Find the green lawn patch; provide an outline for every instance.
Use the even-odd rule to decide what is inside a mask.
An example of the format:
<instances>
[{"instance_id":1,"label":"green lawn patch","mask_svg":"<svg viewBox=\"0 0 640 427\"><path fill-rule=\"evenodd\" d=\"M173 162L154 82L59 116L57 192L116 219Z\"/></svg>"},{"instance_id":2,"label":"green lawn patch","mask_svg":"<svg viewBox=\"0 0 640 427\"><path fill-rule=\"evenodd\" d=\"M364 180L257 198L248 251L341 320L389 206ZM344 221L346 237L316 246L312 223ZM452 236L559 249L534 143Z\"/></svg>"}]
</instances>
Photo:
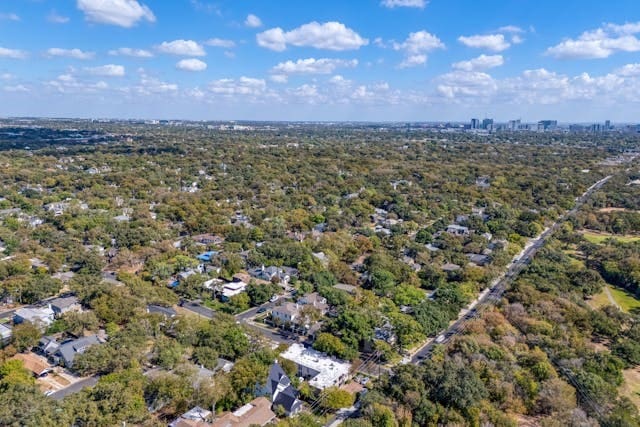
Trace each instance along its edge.
<instances>
[{"instance_id":1,"label":"green lawn patch","mask_svg":"<svg viewBox=\"0 0 640 427\"><path fill-rule=\"evenodd\" d=\"M623 243L629 243L633 242L640 241L640 236L624 235L618 235L606 233L587 231L583 231L582 234L585 239L590 242L596 244L600 244L609 239L614 239Z\"/></svg>"}]
</instances>

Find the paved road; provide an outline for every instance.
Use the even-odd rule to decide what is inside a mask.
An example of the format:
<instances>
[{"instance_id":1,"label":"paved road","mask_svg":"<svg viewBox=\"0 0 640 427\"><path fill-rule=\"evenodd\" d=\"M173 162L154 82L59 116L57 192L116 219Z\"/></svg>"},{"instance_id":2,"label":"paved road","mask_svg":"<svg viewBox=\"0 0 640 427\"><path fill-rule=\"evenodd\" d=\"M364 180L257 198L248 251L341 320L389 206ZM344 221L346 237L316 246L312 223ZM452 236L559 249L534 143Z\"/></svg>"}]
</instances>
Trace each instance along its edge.
<instances>
[{"instance_id":1,"label":"paved road","mask_svg":"<svg viewBox=\"0 0 640 427\"><path fill-rule=\"evenodd\" d=\"M74 394L78 392L87 387L92 387L98 382L99 376L94 376L79 381L65 388L60 390L48 396L55 400L60 400L69 395Z\"/></svg>"},{"instance_id":2,"label":"paved road","mask_svg":"<svg viewBox=\"0 0 640 427\"><path fill-rule=\"evenodd\" d=\"M613 177L607 176L587 189L583 195L577 198L574 208L558 218L556 222L531 241L520 254L515 257L508 267L506 272L493 282L492 286L478 299L462 310L459 318L447 329L441 332L438 338L430 340L412 356L410 363L418 364L424 359L429 357L433 348L437 344L444 344L450 341L452 337L464 331L467 322L477 316L482 309L500 301L509 283L517 277L531 261L536 254L544 245L550 236L557 231L561 224L571 216L576 214L580 208L590 196Z\"/></svg>"},{"instance_id":3,"label":"paved road","mask_svg":"<svg viewBox=\"0 0 640 427\"><path fill-rule=\"evenodd\" d=\"M215 311L209 308L204 306L199 303L194 301L190 301L182 300L180 306L186 310L190 311L196 314L209 319L213 319L215 315Z\"/></svg>"}]
</instances>

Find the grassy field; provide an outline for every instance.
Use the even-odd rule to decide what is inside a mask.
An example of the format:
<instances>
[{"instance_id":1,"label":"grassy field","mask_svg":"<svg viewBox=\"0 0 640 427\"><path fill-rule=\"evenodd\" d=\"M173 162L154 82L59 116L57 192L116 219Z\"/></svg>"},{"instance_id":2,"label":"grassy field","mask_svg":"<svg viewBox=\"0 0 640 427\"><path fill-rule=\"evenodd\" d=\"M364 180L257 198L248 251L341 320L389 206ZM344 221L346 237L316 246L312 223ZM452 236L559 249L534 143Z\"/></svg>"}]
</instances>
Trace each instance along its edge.
<instances>
[{"instance_id":1,"label":"grassy field","mask_svg":"<svg viewBox=\"0 0 640 427\"><path fill-rule=\"evenodd\" d=\"M623 290L607 285L610 293L615 302L619 305L623 312L627 313L635 309L640 309L640 301L631 294ZM595 308L599 308L608 305L612 305L605 290L599 294L592 297L588 304Z\"/></svg>"},{"instance_id":2,"label":"grassy field","mask_svg":"<svg viewBox=\"0 0 640 427\"><path fill-rule=\"evenodd\" d=\"M637 368L623 371L624 382L620 389L620 394L629 398L636 406L640 406L640 372Z\"/></svg>"},{"instance_id":3,"label":"grassy field","mask_svg":"<svg viewBox=\"0 0 640 427\"><path fill-rule=\"evenodd\" d=\"M617 240L623 243L628 243L638 241L640 241L640 236L624 235L619 235L604 233L589 231L583 231L582 234L585 239L590 242L595 244L599 244L610 238Z\"/></svg>"}]
</instances>

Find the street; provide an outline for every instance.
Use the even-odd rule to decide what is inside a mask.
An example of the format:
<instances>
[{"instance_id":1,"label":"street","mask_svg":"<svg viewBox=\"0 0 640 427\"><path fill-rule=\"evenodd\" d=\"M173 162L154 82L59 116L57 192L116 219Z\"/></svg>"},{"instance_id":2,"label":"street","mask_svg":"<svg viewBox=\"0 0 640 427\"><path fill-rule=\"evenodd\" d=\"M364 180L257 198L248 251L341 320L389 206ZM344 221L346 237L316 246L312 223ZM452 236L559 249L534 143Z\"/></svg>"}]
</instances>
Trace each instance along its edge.
<instances>
[{"instance_id":1,"label":"street","mask_svg":"<svg viewBox=\"0 0 640 427\"><path fill-rule=\"evenodd\" d=\"M527 244L521 253L515 256L505 272L494 281L487 291L482 293L479 299L471 303L461 311L458 319L445 330L440 333L436 339L430 339L411 357L411 363L416 364L429 357L435 344L446 344L456 335L464 331L467 322L477 316L483 309L500 301L508 285L512 281L520 274L546 242L566 219L578 212L579 208L584 204L591 194L600 188L613 177L607 176L590 187L577 199L574 208L561 216L548 228Z\"/></svg>"},{"instance_id":2,"label":"street","mask_svg":"<svg viewBox=\"0 0 640 427\"><path fill-rule=\"evenodd\" d=\"M72 384L64 389L52 393L49 397L55 400L61 400L67 396L78 392L87 387L92 387L98 382L99 378L98 376L95 376L84 379Z\"/></svg>"}]
</instances>

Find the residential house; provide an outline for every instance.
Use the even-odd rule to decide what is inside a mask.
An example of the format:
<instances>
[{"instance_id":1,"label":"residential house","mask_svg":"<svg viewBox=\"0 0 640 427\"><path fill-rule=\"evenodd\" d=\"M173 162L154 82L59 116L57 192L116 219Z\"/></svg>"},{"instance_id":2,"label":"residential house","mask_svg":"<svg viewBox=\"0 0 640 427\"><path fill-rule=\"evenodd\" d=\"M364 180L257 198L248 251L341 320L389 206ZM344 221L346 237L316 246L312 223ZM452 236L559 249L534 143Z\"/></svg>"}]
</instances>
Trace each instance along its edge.
<instances>
[{"instance_id":1,"label":"residential house","mask_svg":"<svg viewBox=\"0 0 640 427\"><path fill-rule=\"evenodd\" d=\"M298 305L310 305L319 310L323 316L328 312L329 306L326 299L318 294L317 292L313 292L315 293L310 293L303 296L297 300Z\"/></svg>"},{"instance_id":2,"label":"residential house","mask_svg":"<svg viewBox=\"0 0 640 427\"><path fill-rule=\"evenodd\" d=\"M175 420L169 424L169 427L204 427L211 426L211 424L207 422L211 418L212 412L197 406L185 413Z\"/></svg>"},{"instance_id":3,"label":"residential house","mask_svg":"<svg viewBox=\"0 0 640 427\"><path fill-rule=\"evenodd\" d=\"M216 256L219 254L219 251L207 251L197 256L196 258L202 262L207 262L207 263L211 262L214 258Z\"/></svg>"},{"instance_id":4,"label":"residential house","mask_svg":"<svg viewBox=\"0 0 640 427\"><path fill-rule=\"evenodd\" d=\"M191 237L192 240L198 244L205 245L205 246L212 245L220 245L225 241L222 237L211 234L201 234L197 235Z\"/></svg>"},{"instance_id":5,"label":"residential house","mask_svg":"<svg viewBox=\"0 0 640 427\"><path fill-rule=\"evenodd\" d=\"M245 292L246 286L247 288L247 283L240 281L233 281L235 282L226 283L222 288L222 294L221 299L225 301L229 300L230 298L243 292Z\"/></svg>"},{"instance_id":6,"label":"residential house","mask_svg":"<svg viewBox=\"0 0 640 427\"><path fill-rule=\"evenodd\" d=\"M300 308L298 304L287 302L283 304L273 307L271 313L271 317L273 322L278 324L288 324L286 323L294 324L299 318L299 312Z\"/></svg>"},{"instance_id":7,"label":"residential house","mask_svg":"<svg viewBox=\"0 0 640 427\"><path fill-rule=\"evenodd\" d=\"M66 313L71 312L76 312L81 310L82 308L77 297L73 296L68 296L70 297L57 298L51 301L50 305L56 317L59 317Z\"/></svg>"},{"instance_id":8,"label":"residential house","mask_svg":"<svg viewBox=\"0 0 640 427\"><path fill-rule=\"evenodd\" d=\"M54 362L62 365L67 368L72 368L76 356L85 352L90 346L100 344L103 342L96 334L91 336L85 337L63 343L57 349L52 358Z\"/></svg>"},{"instance_id":9,"label":"residential house","mask_svg":"<svg viewBox=\"0 0 640 427\"><path fill-rule=\"evenodd\" d=\"M486 189L490 187L490 177L486 176L481 176L477 178L475 182L476 186L482 189Z\"/></svg>"},{"instance_id":10,"label":"residential house","mask_svg":"<svg viewBox=\"0 0 640 427\"><path fill-rule=\"evenodd\" d=\"M14 360L18 360L22 361L24 368L32 372L35 377L39 378L48 374L51 370L51 368L47 361L33 353L18 353L10 359Z\"/></svg>"},{"instance_id":11,"label":"residential house","mask_svg":"<svg viewBox=\"0 0 640 427\"><path fill-rule=\"evenodd\" d=\"M462 226L456 224L452 224L448 226L447 225L446 232L448 233L455 236L468 236L470 235L470 231L468 227Z\"/></svg>"},{"instance_id":12,"label":"residential house","mask_svg":"<svg viewBox=\"0 0 640 427\"><path fill-rule=\"evenodd\" d=\"M389 321L385 321L387 322L381 327L375 327L374 332L375 339L387 342L389 344L393 345L397 342L397 337L393 327Z\"/></svg>"},{"instance_id":13,"label":"residential house","mask_svg":"<svg viewBox=\"0 0 640 427\"><path fill-rule=\"evenodd\" d=\"M308 381L311 386L317 389L322 390L328 387L337 386L341 385L349 379L350 375L351 364L345 361L330 357L325 354L312 349L305 348L303 345L297 343L290 346L288 350L280 355L281 357L292 361L296 364L298 371L298 375Z\"/></svg>"},{"instance_id":14,"label":"residential house","mask_svg":"<svg viewBox=\"0 0 640 427\"><path fill-rule=\"evenodd\" d=\"M262 280L273 282L275 281L279 283L288 284L288 283L292 277L297 277L298 273L297 269L285 267L281 267L269 266L270 267L261 266L261 267L254 269L250 272L251 276L256 278Z\"/></svg>"},{"instance_id":15,"label":"residential house","mask_svg":"<svg viewBox=\"0 0 640 427\"><path fill-rule=\"evenodd\" d=\"M213 421L210 427L251 427L258 426L263 427L273 422L276 418L275 413L270 409L271 405L270 401L264 397L259 397L233 412L223 414Z\"/></svg>"},{"instance_id":16,"label":"residential house","mask_svg":"<svg viewBox=\"0 0 640 427\"><path fill-rule=\"evenodd\" d=\"M465 255L469 258L470 262L478 266L482 267L487 265L491 262L491 258L487 255L475 254L470 253Z\"/></svg>"},{"instance_id":17,"label":"residential house","mask_svg":"<svg viewBox=\"0 0 640 427\"><path fill-rule=\"evenodd\" d=\"M35 351L47 357L47 358L51 358L55 352L56 352L60 345L54 337L50 336L43 336L39 341L35 349Z\"/></svg>"},{"instance_id":18,"label":"residential house","mask_svg":"<svg viewBox=\"0 0 640 427\"><path fill-rule=\"evenodd\" d=\"M54 321L55 314L50 305L40 308L29 308L27 307L18 309L14 314L14 323L19 324L25 322L29 322L39 327L44 330Z\"/></svg>"},{"instance_id":19,"label":"residential house","mask_svg":"<svg viewBox=\"0 0 640 427\"><path fill-rule=\"evenodd\" d=\"M0 346L5 344L9 342L11 340L12 334L12 329L7 326L0 324Z\"/></svg>"},{"instance_id":20,"label":"residential house","mask_svg":"<svg viewBox=\"0 0 640 427\"><path fill-rule=\"evenodd\" d=\"M461 268L460 266L455 264L449 263L445 264L440 268L444 271L450 273L459 271Z\"/></svg>"},{"instance_id":21,"label":"residential house","mask_svg":"<svg viewBox=\"0 0 640 427\"><path fill-rule=\"evenodd\" d=\"M290 379L276 360L272 365L270 369L268 378L264 387L259 393L270 397L272 402L272 408L274 409L281 406L287 416L296 415L302 408L302 403L298 398L299 392L291 383Z\"/></svg>"}]
</instances>

